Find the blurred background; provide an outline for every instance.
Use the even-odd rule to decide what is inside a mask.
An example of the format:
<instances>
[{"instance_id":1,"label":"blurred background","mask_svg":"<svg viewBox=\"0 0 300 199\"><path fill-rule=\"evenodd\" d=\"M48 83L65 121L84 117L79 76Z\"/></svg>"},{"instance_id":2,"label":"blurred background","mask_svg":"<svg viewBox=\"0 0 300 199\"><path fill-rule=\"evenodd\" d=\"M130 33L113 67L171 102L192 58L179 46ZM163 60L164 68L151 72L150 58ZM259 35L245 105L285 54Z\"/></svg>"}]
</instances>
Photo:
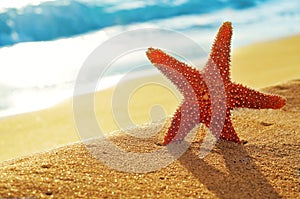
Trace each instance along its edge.
<instances>
[{"instance_id":1,"label":"blurred background","mask_svg":"<svg viewBox=\"0 0 300 199\"><path fill-rule=\"evenodd\" d=\"M55 104L71 96L73 91L74 83L79 70L88 55L101 43L115 35L128 30L150 27L159 27L178 31L188 36L208 51L218 28L225 21L232 21L234 28L233 48L244 46L252 43L279 38L300 33L300 1L278 0L214 0L208 1L200 0L151 0L147 1L129 0L14 0L1 0L0 5L0 117L41 109ZM114 84L113 77L108 77L106 83L109 87ZM123 73L121 67L119 73Z\"/></svg>"}]
</instances>

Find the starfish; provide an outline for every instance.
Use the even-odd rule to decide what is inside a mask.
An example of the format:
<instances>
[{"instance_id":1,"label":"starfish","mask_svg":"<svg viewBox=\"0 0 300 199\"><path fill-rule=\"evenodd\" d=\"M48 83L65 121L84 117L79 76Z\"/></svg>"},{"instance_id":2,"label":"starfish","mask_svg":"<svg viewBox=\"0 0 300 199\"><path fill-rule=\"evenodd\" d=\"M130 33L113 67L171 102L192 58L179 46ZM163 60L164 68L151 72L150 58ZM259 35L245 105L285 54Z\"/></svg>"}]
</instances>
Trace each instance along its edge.
<instances>
[{"instance_id":1,"label":"starfish","mask_svg":"<svg viewBox=\"0 0 300 199\"><path fill-rule=\"evenodd\" d=\"M238 143L242 143L241 142L231 122L231 111L236 108L267 109L279 109L285 105L286 100L279 96L266 94L233 82L230 80L230 49L232 33L232 27L231 22L224 22L219 30L215 40L208 60L204 68L200 71L178 60L159 49L149 48L146 54L151 63L165 75L179 90L183 96L183 101L177 109L173 117L167 133L164 138L163 145L167 145L171 142L181 142L191 130L201 122L212 131L212 134L221 139ZM219 128L219 134L217 128L212 128L213 120L218 121L222 117L222 113L224 119L221 128L218 122L216 123ZM213 115L213 105L216 107Z\"/></svg>"}]
</instances>

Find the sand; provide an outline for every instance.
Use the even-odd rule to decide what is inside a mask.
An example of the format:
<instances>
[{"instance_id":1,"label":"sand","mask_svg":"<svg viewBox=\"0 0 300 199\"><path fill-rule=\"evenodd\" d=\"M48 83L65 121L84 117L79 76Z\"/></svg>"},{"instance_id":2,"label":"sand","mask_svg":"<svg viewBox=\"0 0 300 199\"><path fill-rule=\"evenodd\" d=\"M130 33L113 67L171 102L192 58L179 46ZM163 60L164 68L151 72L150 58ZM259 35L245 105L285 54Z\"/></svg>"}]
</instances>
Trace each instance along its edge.
<instances>
[{"instance_id":1,"label":"sand","mask_svg":"<svg viewBox=\"0 0 300 199\"><path fill-rule=\"evenodd\" d=\"M300 77L300 55L299 57L300 49L300 35L295 35L295 36L283 38L279 40L268 41L254 44L241 48L233 52L232 61L232 79L238 82L240 82L253 88L261 88L274 85L279 83L283 83L288 80L297 79Z\"/></svg>"},{"instance_id":2,"label":"sand","mask_svg":"<svg viewBox=\"0 0 300 199\"><path fill-rule=\"evenodd\" d=\"M186 152L170 164L149 173L122 172L111 168L93 157L87 149L79 140L72 110L72 101L68 100L54 107L44 110L0 119L0 132L1 136L0 145L0 197L37 197L70 198L87 197L91 198L108 197L147 197L152 198L157 197L173 198L177 197L206 198L299 198L300 188L300 98L300 65L299 48L300 36L296 36L252 45L234 51L232 61L232 80L269 92L279 94L287 98L287 104L282 110L254 110L238 109L233 112L233 124L241 139L245 140L245 145L240 145L220 140L203 160L198 157L201 141L206 132L204 126L199 127L196 138ZM129 114L136 127L126 132L146 135L158 131L162 125L168 124L171 115L181 99L177 92L153 84L141 88L128 100ZM147 139L135 138L120 132L110 136L110 141L127 151L142 153L157 151L163 148L160 144L166 130L166 126L158 134ZM97 120L106 135L113 131L118 131L120 125L128 125L126 120L115 122L111 106L104 105L110 102L115 91L114 89L108 89L95 94L95 105ZM107 157L124 158L105 150L101 146L102 140L95 140L87 145L89 149L103 154ZM123 90L143 81L166 82L161 76L151 76L123 83L119 89ZM164 108L164 114L160 110L150 112L152 104L161 104ZM123 111L122 106L116 108L120 111L121 119ZM162 123L151 123L153 118ZM121 165L128 164L125 160ZM270 85L274 86L261 89Z\"/></svg>"},{"instance_id":3,"label":"sand","mask_svg":"<svg viewBox=\"0 0 300 199\"><path fill-rule=\"evenodd\" d=\"M80 143L62 147L48 152L13 160L2 163L0 169L0 196L4 197L69 198L112 198L142 197L157 198L181 198L185 197L202 198L300 198L300 99L296 96L300 96L300 80L295 80L287 83L264 89L264 91L282 95L287 98L287 104L282 110L254 110L238 109L233 112L233 120L235 128L245 144L237 144L225 141L218 141L209 154L201 160L198 155L202 137L206 131L204 127L199 127L196 137L186 152L172 163L165 167L149 173L138 173L117 171L105 164L94 158L84 145ZM136 152L147 152L163 148L159 144L166 128L163 128L159 134L146 139L140 139L124 134L120 134L110 137L110 141L127 151ZM153 126L158 128L158 126L150 125L131 130L141 132L153 131ZM102 141L98 140L88 145L96 150L109 155L112 151L105 151L94 144Z\"/></svg>"}]
</instances>

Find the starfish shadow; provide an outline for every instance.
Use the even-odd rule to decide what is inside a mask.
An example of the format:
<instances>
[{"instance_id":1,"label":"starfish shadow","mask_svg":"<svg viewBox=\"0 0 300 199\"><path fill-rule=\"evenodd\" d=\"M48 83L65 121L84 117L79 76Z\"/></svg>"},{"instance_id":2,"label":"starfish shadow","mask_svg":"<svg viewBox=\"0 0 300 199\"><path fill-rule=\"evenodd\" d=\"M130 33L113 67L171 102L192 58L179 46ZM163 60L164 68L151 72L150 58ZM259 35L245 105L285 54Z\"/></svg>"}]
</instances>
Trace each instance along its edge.
<instances>
[{"instance_id":1,"label":"starfish shadow","mask_svg":"<svg viewBox=\"0 0 300 199\"><path fill-rule=\"evenodd\" d=\"M219 198L282 198L274 189L265 177L260 171L259 168L248 154L243 145L239 145L225 141L218 141L213 151L219 153L223 157L226 168L226 173L221 171L211 164L208 164L204 159L200 159L194 150L190 148L179 158L180 163L192 173L207 189L215 194Z\"/></svg>"}]
</instances>

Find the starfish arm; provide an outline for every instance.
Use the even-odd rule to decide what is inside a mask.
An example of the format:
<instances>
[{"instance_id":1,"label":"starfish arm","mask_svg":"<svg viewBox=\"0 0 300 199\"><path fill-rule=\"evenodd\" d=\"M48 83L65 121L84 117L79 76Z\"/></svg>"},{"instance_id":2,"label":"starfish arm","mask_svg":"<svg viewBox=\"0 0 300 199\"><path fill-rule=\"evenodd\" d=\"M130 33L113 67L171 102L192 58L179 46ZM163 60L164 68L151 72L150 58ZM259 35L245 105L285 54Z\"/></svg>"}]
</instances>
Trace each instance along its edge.
<instances>
[{"instance_id":1,"label":"starfish arm","mask_svg":"<svg viewBox=\"0 0 300 199\"><path fill-rule=\"evenodd\" d=\"M184 63L179 61L173 57L165 53L161 50L157 49L149 48L146 54L148 58L154 66L160 70L168 79L172 81L183 95L185 99L193 100L197 100L198 91L203 90L205 86L203 79L200 73L194 68Z\"/></svg>"},{"instance_id":2,"label":"starfish arm","mask_svg":"<svg viewBox=\"0 0 300 199\"><path fill-rule=\"evenodd\" d=\"M191 101L185 100L178 108L175 113L171 122L171 124L166 135L165 134L163 145L167 145L171 142L178 142L182 141L185 137L200 121L199 107L197 103Z\"/></svg>"},{"instance_id":3,"label":"starfish arm","mask_svg":"<svg viewBox=\"0 0 300 199\"><path fill-rule=\"evenodd\" d=\"M233 84L231 85L230 94L230 98L229 106L233 106L239 108L243 108L264 109L277 109L281 108L285 105L286 101L285 99L279 96L266 94L260 92L252 89L250 89L239 84Z\"/></svg>"},{"instance_id":4,"label":"starfish arm","mask_svg":"<svg viewBox=\"0 0 300 199\"><path fill-rule=\"evenodd\" d=\"M230 116L231 116L231 114L229 110L227 111L226 112L226 116L223 128L220 135L219 134L219 138L225 140L234 142L238 143L242 143L241 142L238 136L233 127Z\"/></svg>"},{"instance_id":5,"label":"starfish arm","mask_svg":"<svg viewBox=\"0 0 300 199\"><path fill-rule=\"evenodd\" d=\"M224 82L230 82L230 50L232 33L232 29L231 22L224 22L222 26L220 28L216 37L213 45L208 63L213 63L219 70ZM212 64L207 64L204 70L207 69L208 71L211 66L212 68Z\"/></svg>"}]
</instances>

